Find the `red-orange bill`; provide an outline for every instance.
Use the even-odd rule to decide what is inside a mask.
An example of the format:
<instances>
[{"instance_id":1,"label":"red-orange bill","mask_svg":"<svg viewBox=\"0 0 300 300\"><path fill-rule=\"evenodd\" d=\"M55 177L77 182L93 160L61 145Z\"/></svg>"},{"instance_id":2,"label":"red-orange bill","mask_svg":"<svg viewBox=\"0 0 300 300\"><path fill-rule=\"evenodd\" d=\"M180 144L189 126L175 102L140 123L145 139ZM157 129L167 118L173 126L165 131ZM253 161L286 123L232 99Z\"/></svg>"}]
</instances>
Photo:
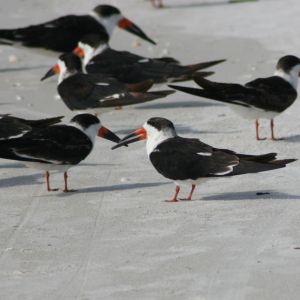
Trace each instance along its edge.
<instances>
[{"instance_id":1,"label":"red-orange bill","mask_svg":"<svg viewBox=\"0 0 300 300\"><path fill-rule=\"evenodd\" d=\"M48 70L46 74L41 78L41 82L42 81L52 76L56 75L60 73L60 69L58 64L55 64L52 68Z\"/></svg>"},{"instance_id":2,"label":"red-orange bill","mask_svg":"<svg viewBox=\"0 0 300 300\"><path fill-rule=\"evenodd\" d=\"M145 40L155 45L157 44L151 39L136 25L133 22L126 18L124 18L119 21L118 26L123 29Z\"/></svg>"},{"instance_id":3,"label":"red-orange bill","mask_svg":"<svg viewBox=\"0 0 300 300\"><path fill-rule=\"evenodd\" d=\"M112 147L112 151L113 150L120 147L124 145L126 145L139 141L147 139L147 133L145 129L144 128L140 128L138 129L132 133L126 136L116 145Z\"/></svg>"},{"instance_id":4,"label":"red-orange bill","mask_svg":"<svg viewBox=\"0 0 300 300\"><path fill-rule=\"evenodd\" d=\"M108 129L106 127L102 126L99 130L98 132L98 136L114 142L117 143L121 141L121 140L118 136Z\"/></svg>"}]
</instances>

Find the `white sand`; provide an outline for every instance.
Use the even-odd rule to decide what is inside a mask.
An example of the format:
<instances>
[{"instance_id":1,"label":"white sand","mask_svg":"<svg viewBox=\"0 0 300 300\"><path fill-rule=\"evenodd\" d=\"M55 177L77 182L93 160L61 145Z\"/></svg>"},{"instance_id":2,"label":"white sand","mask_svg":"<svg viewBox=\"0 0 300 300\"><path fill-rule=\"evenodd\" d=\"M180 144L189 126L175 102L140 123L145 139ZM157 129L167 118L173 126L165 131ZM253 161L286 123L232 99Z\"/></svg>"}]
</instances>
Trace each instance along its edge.
<instances>
[{"instance_id":1,"label":"white sand","mask_svg":"<svg viewBox=\"0 0 300 300\"><path fill-rule=\"evenodd\" d=\"M81 165L70 170L70 187L78 189L78 193L66 194L61 192L47 193L41 172L21 167L19 163L0 160L0 299L44 300L73 299L87 300L110 299L210 299L218 300L265 299L299 299L300 251L293 248L300 246L300 206L299 161L286 168L272 172L211 181L199 186L195 193L195 201L173 204L163 202L174 194L174 186L154 170L148 160L143 143L133 145L128 149L110 150L111 143L99 139L93 153ZM250 3L231 5L209 0L165 0L168 9L154 10L147 1L137 0L107 1L117 5L159 43L157 48L143 42L141 48L131 48L136 38L117 30L111 44L118 49L127 49L151 56L166 54L174 56L186 63L225 58L229 61L212 69L218 72L212 78L217 80L244 82L259 76L269 76L274 70L275 63L280 56L287 54L299 55L300 0L268 0ZM163 116L173 120L181 135L200 138L215 147L226 147L242 152L255 153L278 152L280 158L299 158L300 149L299 119L300 107L299 101L275 120L277 135L286 137L285 141L275 142L268 141L257 143L254 139L254 124L240 119L225 106L178 92L169 98L103 115L102 122L121 136L144 123L151 116ZM1 112L27 117L40 117L65 114L69 118L72 114L61 101L53 99L57 89L55 81L40 83L39 79L56 60L27 51L1 46L0 63ZM43 21L71 12L84 13L102 1L85 1L84 9L80 0L65 1L11 0L1 4L0 28L26 25ZM62 174L54 174L51 179L54 187L63 187ZM34 69L9 72L4 69L35 67ZM263 123L263 135L269 135L268 123ZM265 191L271 194L257 197L256 193ZM189 192L186 187L181 194Z\"/></svg>"}]
</instances>

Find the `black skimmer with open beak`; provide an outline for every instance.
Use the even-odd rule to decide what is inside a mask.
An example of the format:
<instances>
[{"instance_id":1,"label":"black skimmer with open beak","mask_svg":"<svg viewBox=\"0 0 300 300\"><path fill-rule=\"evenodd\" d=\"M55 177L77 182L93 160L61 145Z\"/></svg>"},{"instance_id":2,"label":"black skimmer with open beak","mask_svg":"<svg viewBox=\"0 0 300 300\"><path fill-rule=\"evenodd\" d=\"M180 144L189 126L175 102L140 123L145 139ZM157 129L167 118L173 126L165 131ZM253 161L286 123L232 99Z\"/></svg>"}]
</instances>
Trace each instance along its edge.
<instances>
[{"instance_id":1,"label":"black skimmer with open beak","mask_svg":"<svg viewBox=\"0 0 300 300\"><path fill-rule=\"evenodd\" d=\"M71 52L77 45L83 36L90 33L95 33L110 38L115 27L117 26L155 45L155 42L151 39L136 25L131 21L123 16L118 8L108 5L97 5L89 15L68 15L40 24L21 28L7 29L0 29L0 38L4 43L11 42L14 44L32 48L40 48L57 52Z\"/></svg>"},{"instance_id":2,"label":"black skimmer with open beak","mask_svg":"<svg viewBox=\"0 0 300 300\"><path fill-rule=\"evenodd\" d=\"M113 78L108 77L107 75L95 74L83 74L81 70L82 68L80 58L74 54L68 53L60 56L58 63L46 73L42 80L59 73L58 82L58 92L60 96L69 109L82 111L84 110L98 114L98 113L128 105L138 104L157 99L162 98L174 93L174 90L167 90L147 92L153 84L153 82L149 80L135 84L124 84Z\"/></svg>"},{"instance_id":3,"label":"black skimmer with open beak","mask_svg":"<svg viewBox=\"0 0 300 300\"><path fill-rule=\"evenodd\" d=\"M121 141L115 134L103 126L98 118L90 114L79 114L72 118L69 124L59 124L50 126L40 129L34 129L21 137L3 140L0 140L0 158L21 161L27 166L45 171L46 182L48 191L53 191L50 186L49 177L49 171L54 170L64 172L64 192L69 192L67 179L68 177L67 172L69 168L78 164L89 155L93 148L96 135L115 142Z\"/></svg>"},{"instance_id":4,"label":"black skimmer with open beak","mask_svg":"<svg viewBox=\"0 0 300 300\"><path fill-rule=\"evenodd\" d=\"M178 63L175 59L171 58L152 59L144 57L125 51L116 51L109 46L107 37L95 34L91 34L86 36L79 42L78 46L74 51L83 61L84 68L87 73L99 73L106 74L115 78L124 83L136 83L145 80L152 80L156 83L175 82L191 80L195 72L215 65L224 62L224 59L183 66L178 64ZM198 72L197 74L204 77L214 74L212 72Z\"/></svg>"},{"instance_id":5,"label":"black skimmer with open beak","mask_svg":"<svg viewBox=\"0 0 300 300\"><path fill-rule=\"evenodd\" d=\"M202 78L202 77L195 75L194 80L202 89L170 85L174 89L190 94L223 102L229 105L236 112L246 119L255 119L256 131L256 140L263 140L259 134L259 119L270 119L271 139L276 140L274 132L274 118L293 104L297 97L297 92L298 78L300 74L300 60L297 56L287 55L279 59L274 76L266 78L259 78L249 82L244 85L237 84L213 82Z\"/></svg>"},{"instance_id":6,"label":"black skimmer with open beak","mask_svg":"<svg viewBox=\"0 0 300 300\"><path fill-rule=\"evenodd\" d=\"M268 171L284 167L289 163L295 161L295 159L276 160L276 153L270 153L262 155L247 155L239 154L227 149L218 149L210 146L202 142L198 139L184 138L177 135L175 128L172 122L164 118L155 117L150 119L139 129L125 137L116 145L112 149L141 140L147 140L146 145L147 153L151 162L156 170L165 177L174 181L176 186L176 192L171 202L176 202L178 194L180 190L180 184L185 182L192 185L191 191L186 200L191 200L196 184L203 182L206 178L217 178L223 176L231 176Z\"/></svg>"},{"instance_id":7,"label":"black skimmer with open beak","mask_svg":"<svg viewBox=\"0 0 300 300\"><path fill-rule=\"evenodd\" d=\"M4 115L0 115L0 140L5 139L7 139L19 137L23 135L32 130L37 129L43 128L61 122L63 116L34 120L29 120L16 117L6 114Z\"/></svg>"}]
</instances>

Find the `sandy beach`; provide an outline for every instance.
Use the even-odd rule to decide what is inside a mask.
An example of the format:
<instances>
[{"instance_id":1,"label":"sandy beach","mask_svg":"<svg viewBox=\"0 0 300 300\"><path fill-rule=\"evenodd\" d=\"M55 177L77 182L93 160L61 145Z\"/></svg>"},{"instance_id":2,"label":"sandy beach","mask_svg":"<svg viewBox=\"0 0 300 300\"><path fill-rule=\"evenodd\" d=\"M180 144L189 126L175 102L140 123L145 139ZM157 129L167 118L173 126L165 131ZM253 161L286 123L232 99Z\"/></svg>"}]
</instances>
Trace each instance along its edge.
<instances>
[{"instance_id":1,"label":"sandy beach","mask_svg":"<svg viewBox=\"0 0 300 300\"><path fill-rule=\"evenodd\" d=\"M68 194L63 193L63 175L55 172L51 178L53 187L59 187L60 191L52 193L46 191L42 172L24 167L19 162L0 159L0 300L74 300L125 300L142 299L183 300L251 300L298 299L300 294L300 232L300 188L299 183L300 163L296 162L280 170L208 181L198 186L193 201L171 204L164 201L173 196L174 185L155 171L148 159L144 143L138 143L113 151L111 142L98 138L94 151L86 160L69 171L69 186L79 191ZM45 21L70 13L85 14L101 2L116 5L159 44L155 47L116 28L111 43L112 47L152 57L166 55L175 57L185 64L225 58L226 62L211 68L216 72L210 79L218 81L244 83L257 77L266 77L273 74L278 57L288 54L299 55L300 41L296 28L300 27L300 5L298 0L266 0L230 5L226 1L178 0L165 0L166 8L157 10L144 0L86 1L70 1L12 0L3 4L0 13L0 28L20 27ZM275 120L277 135L285 140L256 142L253 123L242 119L222 104L178 92L167 98L106 113L100 116L102 123L122 137L145 122L149 117L160 116L173 121L180 135L199 138L204 142L216 147L254 154L277 152L279 158L300 158L300 133L298 117L300 102L296 102ZM57 61L55 56L44 56L31 50L0 46L0 112L28 118L64 115L66 123L74 114L56 96L56 79L40 82L40 78ZM269 124L266 120L262 124L262 135L269 136ZM188 185L180 191L184 197L189 191ZM138 41L142 46L134 47ZM195 85L191 82L183 85Z\"/></svg>"}]
</instances>

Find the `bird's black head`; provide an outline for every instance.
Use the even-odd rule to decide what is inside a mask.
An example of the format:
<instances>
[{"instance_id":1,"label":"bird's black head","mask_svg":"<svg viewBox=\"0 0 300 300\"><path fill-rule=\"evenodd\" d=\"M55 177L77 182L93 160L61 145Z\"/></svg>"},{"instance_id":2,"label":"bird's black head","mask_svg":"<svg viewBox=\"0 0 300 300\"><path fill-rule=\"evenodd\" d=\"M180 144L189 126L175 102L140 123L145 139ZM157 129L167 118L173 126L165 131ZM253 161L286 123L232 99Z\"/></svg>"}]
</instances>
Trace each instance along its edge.
<instances>
[{"instance_id":1,"label":"bird's black head","mask_svg":"<svg viewBox=\"0 0 300 300\"><path fill-rule=\"evenodd\" d=\"M72 124L73 123L76 123L82 127L84 129L86 129L93 125L99 124L99 125L101 124L99 119L95 116L91 114L79 114L75 116L71 119Z\"/></svg>"},{"instance_id":2,"label":"bird's black head","mask_svg":"<svg viewBox=\"0 0 300 300\"><path fill-rule=\"evenodd\" d=\"M120 15L121 13L119 9L113 6L109 5L97 5L93 10L96 14L103 18L108 18L112 16L113 15Z\"/></svg>"},{"instance_id":3,"label":"bird's black head","mask_svg":"<svg viewBox=\"0 0 300 300\"><path fill-rule=\"evenodd\" d=\"M281 70L285 72L285 73L289 73L294 67L298 65L300 66L300 60L298 57L291 55L287 55L282 57L281 57L278 62L276 68L277 70Z\"/></svg>"},{"instance_id":4,"label":"bird's black head","mask_svg":"<svg viewBox=\"0 0 300 300\"><path fill-rule=\"evenodd\" d=\"M173 123L167 119L159 117L152 117L154 118L150 118L147 122L147 124L155 128L159 131L162 131L167 129L171 129L175 131L175 128Z\"/></svg>"},{"instance_id":5,"label":"bird's black head","mask_svg":"<svg viewBox=\"0 0 300 300\"><path fill-rule=\"evenodd\" d=\"M82 70L82 64L81 60L76 54L72 53L63 53L59 58L59 60L63 62L69 72L81 72Z\"/></svg>"},{"instance_id":6,"label":"bird's black head","mask_svg":"<svg viewBox=\"0 0 300 300\"><path fill-rule=\"evenodd\" d=\"M81 37L80 43L89 45L90 46L95 49L99 47L101 45L108 44L109 40L109 38L108 34L104 33L101 33L101 35L95 34L91 34L85 35L82 39Z\"/></svg>"}]
</instances>

